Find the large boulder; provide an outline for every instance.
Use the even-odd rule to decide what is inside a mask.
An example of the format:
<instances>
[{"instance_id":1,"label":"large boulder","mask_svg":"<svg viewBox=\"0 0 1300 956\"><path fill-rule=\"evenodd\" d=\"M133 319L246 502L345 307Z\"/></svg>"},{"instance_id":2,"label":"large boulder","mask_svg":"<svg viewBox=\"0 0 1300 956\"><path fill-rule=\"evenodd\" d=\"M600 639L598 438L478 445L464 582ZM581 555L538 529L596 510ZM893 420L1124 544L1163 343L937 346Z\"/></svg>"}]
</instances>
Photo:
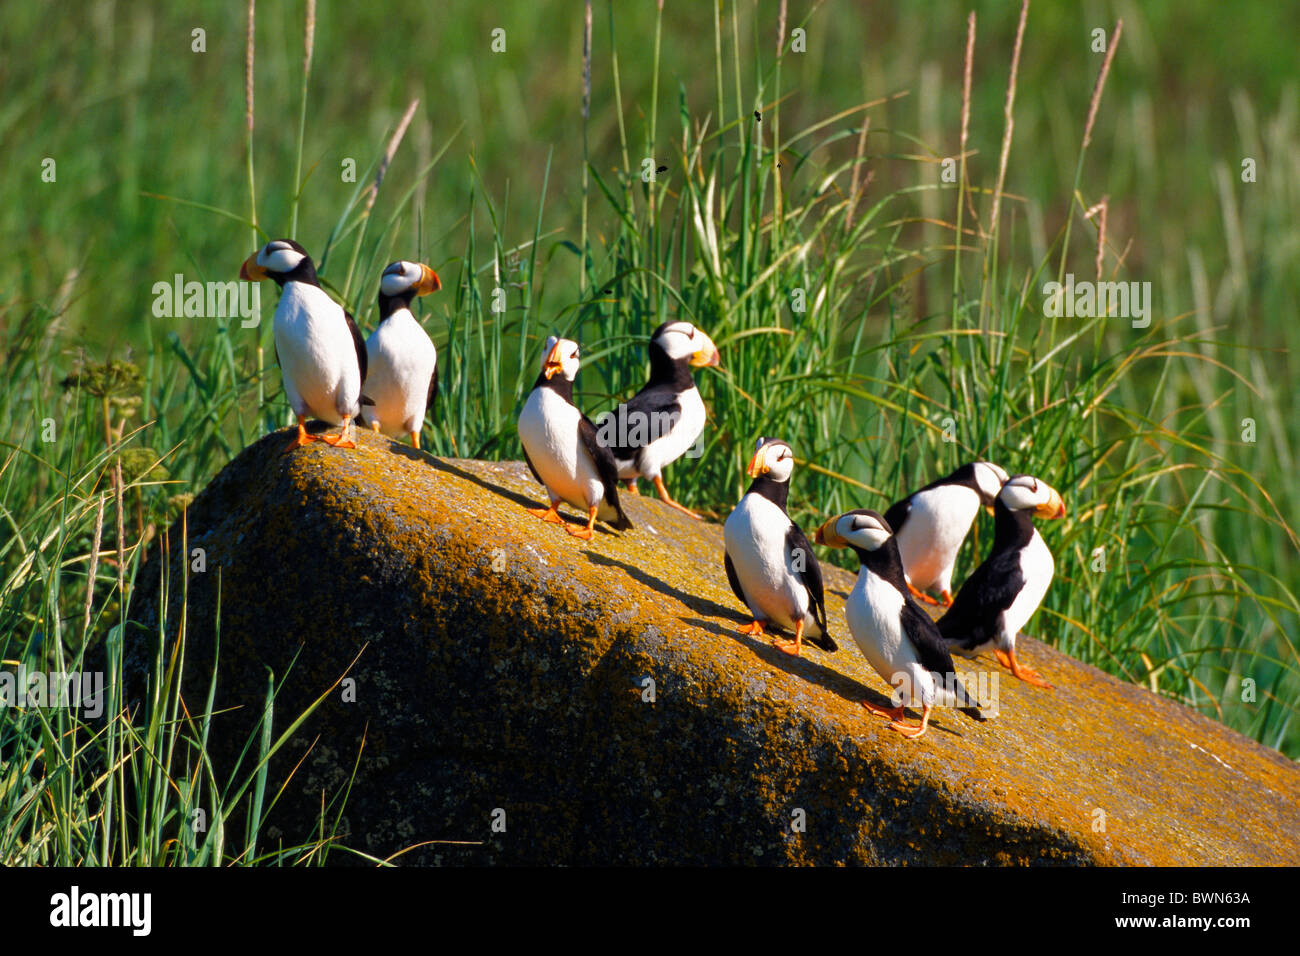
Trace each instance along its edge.
<instances>
[{"instance_id":1,"label":"large boulder","mask_svg":"<svg viewBox=\"0 0 1300 956\"><path fill-rule=\"evenodd\" d=\"M1300 771L1290 760L1194 712L1023 638L1021 657L1056 685L1045 691L1000 675L998 717L982 722L941 710L921 741L906 740L861 708L864 697L883 703L889 687L870 670L847 632L843 603L853 575L827 566L828 618L841 650L795 658L738 631L748 620L725 582L720 527L684 518L653 499L624 496L634 530L620 535L602 528L588 545L523 512L545 497L521 463L443 460L365 433L353 451L316 443L290 452L285 431L249 447L217 476L188 511L189 547L205 549L206 571L189 575L186 701L191 714L204 709L220 580L220 659L211 746L219 768L231 766L262 709L268 669L286 682L275 704L276 734L345 673L355 680L355 697L336 686L271 767L272 793L307 752L271 817L269 837L309 840L322 804L354 780L343 816L343 842L381 858L423 841L472 841L425 845L399 858L406 863L1300 864ZM156 630L160 567L167 565L174 626L183 568L179 525L169 535L171 553L147 564L132 616Z\"/></svg>"}]
</instances>

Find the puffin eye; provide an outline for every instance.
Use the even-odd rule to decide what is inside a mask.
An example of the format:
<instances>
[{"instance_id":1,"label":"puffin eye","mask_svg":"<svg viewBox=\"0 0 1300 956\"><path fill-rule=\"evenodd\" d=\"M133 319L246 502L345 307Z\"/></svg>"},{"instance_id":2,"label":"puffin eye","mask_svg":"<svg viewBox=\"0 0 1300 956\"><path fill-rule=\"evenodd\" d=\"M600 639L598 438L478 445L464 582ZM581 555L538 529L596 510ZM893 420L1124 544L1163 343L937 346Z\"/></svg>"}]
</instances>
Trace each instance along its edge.
<instances>
[{"instance_id":1,"label":"puffin eye","mask_svg":"<svg viewBox=\"0 0 1300 956\"><path fill-rule=\"evenodd\" d=\"M578 359L579 355L579 351L575 350L571 355L571 359L575 359L574 360Z\"/></svg>"}]
</instances>

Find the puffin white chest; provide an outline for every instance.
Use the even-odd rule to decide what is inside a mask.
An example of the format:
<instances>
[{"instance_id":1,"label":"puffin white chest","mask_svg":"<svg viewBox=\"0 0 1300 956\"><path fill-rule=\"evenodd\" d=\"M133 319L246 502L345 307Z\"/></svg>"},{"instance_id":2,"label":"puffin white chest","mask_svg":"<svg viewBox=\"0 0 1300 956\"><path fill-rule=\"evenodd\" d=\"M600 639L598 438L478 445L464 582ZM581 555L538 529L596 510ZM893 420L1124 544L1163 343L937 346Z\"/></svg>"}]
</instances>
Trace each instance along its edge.
<instances>
[{"instance_id":1,"label":"puffin white chest","mask_svg":"<svg viewBox=\"0 0 1300 956\"><path fill-rule=\"evenodd\" d=\"M286 394L296 414L313 416L334 424L341 423L343 415L355 415L359 409L361 378L355 345L342 308L317 286L297 281L286 283L274 316L273 331Z\"/></svg>"},{"instance_id":2,"label":"puffin white chest","mask_svg":"<svg viewBox=\"0 0 1300 956\"><path fill-rule=\"evenodd\" d=\"M425 414L430 382L436 366L436 350L432 341L408 309L399 309L380 323L367 341L368 371L365 392L376 404L366 414L378 420L384 433L394 437L420 430Z\"/></svg>"},{"instance_id":3,"label":"puffin white chest","mask_svg":"<svg viewBox=\"0 0 1300 956\"><path fill-rule=\"evenodd\" d=\"M855 641L870 665L890 686L901 689L902 702L907 703L933 703L935 691L933 676L921 665L917 652L903 631L901 613L906 600L903 593L883 578L864 567L860 569L859 576L846 604L846 618Z\"/></svg>"},{"instance_id":4,"label":"puffin white chest","mask_svg":"<svg viewBox=\"0 0 1300 956\"><path fill-rule=\"evenodd\" d=\"M905 572L913 585L920 589L950 583L952 568L959 550L978 512L980 499L973 490L961 485L942 485L913 496L907 518L896 537Z\"/></svg>"},{"instance_id":5,"label":"puffin white chest","mask_svg":"<svg viewBox=\"0 0 1300 956\"><path fill-rule=\"evenodd\" d=\"M662 421L648 423L648 434L656 437L641 451L639 472L631 461L620 467L620 476L629 478L639 476L653 479L661 473L663 468L679 458L692 448L705 427L707 414L702 398L697 388L692 386L677 395L681 413L670 425L666 415Z\"/></svg>"},{"instance_id":6,"label":"puffin white chest","mask_svg":"<svg viewBox=\"0 0 1300 956\"><path fill-rule=\"evenodd\" d=\"M584 512L591 506L602 502L604 486L588 453L582 445L579 434L581 412L551 388L537 387L530 393L518 420L519 436L529 459L554 499L562 500Z\"/></svg>"},{"instance_id":7,"label":"puffin white chest","mask_svg":"<svg viewBox=\"0 0 1300 956\"><path fill-rule=\"evenodd\" d=\"M786 536L792 523L784 511L761 494L746 493L724 523L724 545L734 567L747 603L756 617L766 619L792 630L800 619L804 619L806 632L818 636L820 631L810 612L811 605L807 590L794 568L796 561L816 560L814 555L795 556L787 553Z\"/></svg>"},{"instance_id":8,"label":"puffin white chest","mask_svg":"<svg viewBox=\"0 0 1300 956\"><path fill-rule=\"evenodd\" d=\"M1050 585L1054 575L1054 559L1041 535L1035 528L1029 542L1021 550L1019 556L1021 574L1025 582L1003 617L1003 633L1013 642L1020 629L1025 625L1038 608Z\"/></svg>"}]
</instances>

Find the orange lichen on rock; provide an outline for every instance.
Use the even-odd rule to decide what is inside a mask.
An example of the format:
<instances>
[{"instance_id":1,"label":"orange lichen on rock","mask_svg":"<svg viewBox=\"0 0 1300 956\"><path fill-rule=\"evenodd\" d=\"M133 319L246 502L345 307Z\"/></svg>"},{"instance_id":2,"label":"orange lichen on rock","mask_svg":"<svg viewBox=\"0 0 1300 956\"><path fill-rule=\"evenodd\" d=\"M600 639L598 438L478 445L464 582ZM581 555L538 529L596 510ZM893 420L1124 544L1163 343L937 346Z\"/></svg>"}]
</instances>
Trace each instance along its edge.
<instances>
[{"instance_id":1,"label":"orange lichen on rock","mask_svg":"<svg viewBox=\"0 0 1300 956\"><path fill-rule=\"evenodd\" d=\"M952 711L936 711L925 739L906 741L860 707L864 697L883 705L890 690L863 660L846 629L843 601L854 577L827 565L827 616L839 653L808 647L800 659L739 631L750 619L726 586L720 526L691 520L650 498L627 496L624 505L635 529L619 535L600 524L588 545L524 513L546 500L523 464L443 460L374 434L358 432L355 452L313 443L285 454L291 431L266 436L230 463L188 509L189 546L206 548L208 570L188 580L187 705L197 714L206 696L220 586L220 662L211 743L221 765L232 766L261 711L269 668L285 685L276 702L277 733L342 675L354 657L355 701L333 692L272 765L272 793L319 736L268 822L291 840L313 835L322 802L345 788L360 749L360 762L344 813L344 842L381 858L423 840L481 841L472 846L428 845L400 858L406 863L1300 864L1300 769L1281 756L1176 703L1121 682L1022 636L1021 658L1052 677L1048 691L998 675L999 717L978 723ZM165 561L148 561L131 616L156 634L161 570L167 567L172 613L180 606L183 555L177 525ZM999 671L992 659L958 663L959 670Z\"/></svg>"}]
</instances>

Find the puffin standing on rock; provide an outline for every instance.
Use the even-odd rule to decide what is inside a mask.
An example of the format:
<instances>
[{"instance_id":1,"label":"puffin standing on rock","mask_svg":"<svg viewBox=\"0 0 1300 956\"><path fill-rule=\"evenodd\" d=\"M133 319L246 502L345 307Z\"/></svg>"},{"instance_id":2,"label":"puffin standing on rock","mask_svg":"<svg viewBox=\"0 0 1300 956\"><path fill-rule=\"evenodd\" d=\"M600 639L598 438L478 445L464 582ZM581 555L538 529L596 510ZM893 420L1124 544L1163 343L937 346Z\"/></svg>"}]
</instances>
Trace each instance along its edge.
<instances>
[{"instance_id":1,"label":"puffin standing on rock","mask_svg":"<svg viewBox=\"0 0 1300 956\"><path fill-rule=\"evenodd\" d=\"M298 422L298 435L291 449L317 439L340 448L356 448L349 435L352 420L370 400L360 392L368 371L366 347L353 318L321 288L313 262L303 247L293 240L282 239L269 242L241 264L240 279L254 282L269 277L283 290L274 315L273 330L277 361L281 368L284 390ZM343 428L338 438L309 435L303 425L309 415Z\"/></svg>"},{"instance_id":2,"label":"puffin standing on rock","mask_svg":"<svg viewBox=\"0 0 1300 956\"><path fill-rule=\"evenodd\" d=\"M794 456L788 443L772 438L760 438L746 473L755 480L724 523L724 563L728 580L737 598L749 608L755 620L742 633L761 637L768 623L793 631L794 641L775 638L775 647L798 656L804 639L826 651L838 650L828 631L825 615L823 581L820 566L804 533L788 516L786 509Z\"/></svg>"},{"instance_id":3,"label":"puffin standing on rock","mask_svg":"<svg viewBox=\"0 0 1300 956\"><path fill-rule=\"evenodd\" d=\"M1029 475L1017 475L1006 481L994 504L995 527L993 543L988 557L964 582L951 607L937 623L939 631L952 651L969 657L991 647L1000 662L1018 678L1039 687L1051 687L1037 672L1018 663L1015 657L1015 643L1019 631L1038 608L1054 576L1054 558L1034 525L1033 518L1061 519L1067 514L1060 494L1044 482Z\"/></svg>"},{"instance_id":4,"label":"puffin standing on rock","mask_svg":"<svg viewBox=\"0 0 1300 956\"><path fill-rule=\"evenodd\" d=\"M982 505L990 509L1009 475L998 465L983 460L960 466L947 476L926 486L893 505L883 515L893 532L901 557L907 586L913 596L929 604L952 605L951 581L957 554ZM941 596L939 602L923 593L930 587L938 587Z\"/></svg>"},{"instance_id":5,"label":"puffin standing on rock","mask_svg":"<svg viewBox=\"0 0 1300 956\"><path fill-rule=\"evenodd\" d=\"M367 390L375 405L362 421L376 431L392 437L409 436L414 447L419 448L419 435L427 411L433 408L437 392L437 353L433 342L411 312L412 298L437 291L442 287L437 274L427 265L406 261L398 261L390 264L382 273L378 295L379 323L366 342L369 367Z\"/></svg>"},{"instance_id":6,"label":"puffin standing on rock","mask_svg":"<svg viewBox=\"0 0 1300 956\"><path fill-rule=\"evenodd\" d=\"M702 517L674 501L668 492L662 478L662 469L679 458L693 446L704 429L708 414L690 371L691 367L717 367L720 359L716 346L704 332L686 321L669 321L656 328L649 341L650 375L648 382L634 397L606 415L613 415L618 437L613 447L619 478L627 482L627 489L635 494L637 478L651 479L662 501L696 520ZM602 427L607 427L606 416L602 416Z\"/></svg>"},{"instance_id":7,"label":"puffin standing on rock","mask_svg":"<svg viewBox=\"0 0 1300 956\"><path fill-rule=\"evenodd\" d=\"M548 509L526 509L543 520L563 525L570 535L589 541L594 535L594 524L598 517L620 531L633 527L619 504L617 467L611 451L599 442L595 425L572 403L573 383L579 368L579 348L576 342L551 336L545 344L541 371L518 419L518 430L527 464L535 478L546 487L551 502ZM569 525L558 514L558 505L562 501L588 514L587 527Z\"/></svg>"},{"instance_id":8,"label":"puffin standing on rock","mask_svg":"<svg viewBox=\"0 0 1300 956\"><path fill-rule=\"evenodd\" d=\"M872 510L856 510L839 515L823 524L815 534L816 543L835 548L851 547L860 560L860 573L845 605L849 628L865 658L879 675L894 688L899 705L886 709L863 700L863 706L873 714L890 719L890 727L908 738L918 738L926 732L933 707L958 707L979 720L979 705L956 676L953 660L931 618L909 594L898 545L887 520ZM905 705L922 709L919 727L905 722Z\"/></svg>"}]
</instances>

